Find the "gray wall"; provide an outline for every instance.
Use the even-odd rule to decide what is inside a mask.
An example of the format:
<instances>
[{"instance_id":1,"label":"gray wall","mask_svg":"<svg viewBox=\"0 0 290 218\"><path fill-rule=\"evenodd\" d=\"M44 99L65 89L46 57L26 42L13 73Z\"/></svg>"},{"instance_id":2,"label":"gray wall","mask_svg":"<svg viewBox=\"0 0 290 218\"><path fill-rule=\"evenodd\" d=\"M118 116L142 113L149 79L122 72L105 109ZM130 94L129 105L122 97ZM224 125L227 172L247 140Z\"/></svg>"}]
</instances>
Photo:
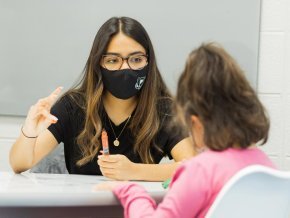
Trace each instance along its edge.
<instances>
[{"instance_id":1,"label":"gray wall","mask_svg":"<svg viewBox=\"0 0 290 218\"><path fill-rule=\"evenodd\" d=\"M26 115L30 105L35 103L38 98L44 97L61 84L66 89L70 88L80 75L84 67L95 35L100 26L108 19L113 16L128 16L136 19L142 23L150 35L156 52L157 62L165 80L173 93L176 88L176 82L183 67L187 56L190 51L204 41L218 41L235 57L245 71L253 86L256 86L258 58L260 14L260 0L242 0L238 1L228 0L185 0L181 1L151 0L138 1L124 0L120 1L112 0L101 1L91 0L82 1L78 0L0 0L0 115Z\"/></svg>"}]
</instances>

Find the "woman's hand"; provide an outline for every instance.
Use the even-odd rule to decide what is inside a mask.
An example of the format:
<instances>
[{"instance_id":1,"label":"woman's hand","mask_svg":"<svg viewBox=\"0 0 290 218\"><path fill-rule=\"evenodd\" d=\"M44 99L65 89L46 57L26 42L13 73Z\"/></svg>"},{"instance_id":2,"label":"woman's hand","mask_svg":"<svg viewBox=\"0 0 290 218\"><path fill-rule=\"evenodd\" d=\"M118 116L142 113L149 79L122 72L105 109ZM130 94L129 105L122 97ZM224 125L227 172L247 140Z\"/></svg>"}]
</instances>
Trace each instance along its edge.
<instances>
[{"instance_id":1,"label":"woman's hand","mask_svg":"<svg viewBox=\"0 0 290 218\"><path fill-rule=\"evenodd\" d=\"M130 180L134 179L134 175L136 171L136 164L130 161L127 157L123 155L118 154L116 155L99 155L98 158L98 162L101 171L104 176L112 179L119 180Z\"/></svg>"},{"instance_id":2,"label":"woman's hand","mask_svg":"<svg viewBox=\"0 0 290 218\"><path fill-rule=\"evenodd\" d=\"M53 91L50 95L42 99L38 100L38 102L34 105L30 107L29 111L22 129L25 135L28 136L33 137L37 137L41 132L49 127L52 123L56 123L58 119L54 116L50 114L50 110L52 106L57 99L58 96L62 90L62 87L58 87L57 89Z\"/></svg>"}]
</instances>

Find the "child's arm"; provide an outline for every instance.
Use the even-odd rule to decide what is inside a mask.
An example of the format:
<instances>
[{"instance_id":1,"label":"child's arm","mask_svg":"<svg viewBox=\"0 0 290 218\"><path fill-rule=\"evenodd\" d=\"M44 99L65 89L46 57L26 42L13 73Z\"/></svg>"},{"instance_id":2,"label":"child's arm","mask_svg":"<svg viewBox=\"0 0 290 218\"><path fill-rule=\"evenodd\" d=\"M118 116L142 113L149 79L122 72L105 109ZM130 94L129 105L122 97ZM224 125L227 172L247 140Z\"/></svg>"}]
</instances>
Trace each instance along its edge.
<instances>
[{"instance_id":1,"label":"child's arm","mask_svg":"<svg viewBox=\"0 0 290 218\"><path fill-rule=\"evenodd\" d=\"M208 193L208 186L205 180L206 178L203 171L200 167L193 168L181 167L177 171L170 186L170 189L162 202L157 206L155 202L148 194L144 188L134 183L124 183L117 186L112 190L119 199L124 208L124 213L125 217L165 217L171 218L182 217L194 217L204 208L209 196Z\"/></svg>"}]
</instances>

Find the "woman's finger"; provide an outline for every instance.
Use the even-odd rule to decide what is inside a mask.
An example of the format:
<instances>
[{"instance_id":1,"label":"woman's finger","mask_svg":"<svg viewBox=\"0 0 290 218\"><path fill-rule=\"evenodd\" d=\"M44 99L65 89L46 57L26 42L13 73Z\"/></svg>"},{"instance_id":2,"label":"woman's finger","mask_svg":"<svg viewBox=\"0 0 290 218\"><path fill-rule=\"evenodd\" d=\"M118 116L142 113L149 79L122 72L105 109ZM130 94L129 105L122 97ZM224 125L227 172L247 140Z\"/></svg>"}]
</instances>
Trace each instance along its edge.
<instances>
[{"instance_id":1,"label":"woman's finger","mask_svg":"<svg viewBox=\"0 0 290 218\"><path fill-rule=\"evenodd\" d=\"M107 177L111 178L115 176L115 170L111 169L108 169L102 168L101 173L102 171L102 175Z\"/></svg>"},{"instance_id":2,"label":"woman's finger","mask_svg":"<svg viewBox=\"0 0 290 218\"><path fill-rule=\"evenodd\" d=\"M64 87L59 87L56 89L46 98L50 105L53 105L57 99L63 88Z\"/></svg>"},{"instance_id":3,"label":"woman's finger","mask_svg":"<svg viewBox=\"0 0 290 218\"><path fill-rule=\"evenodd\" d=\"M98 158L103 161L106 162L115 163L119 161L119 156L117 155L98 155Z\"/></svg>"},{"instance_id":4,"label":"woman's finger","mask_svg":"<svg viewBox=\"0 0 290 218\"><path fill-rule=\"evenodd\" d=\"M53 115L49 113L47 109L43 109L41 110L40 110L36 113L35 114L33 118L36 119L40 118L39 117L39 116L43 116L44 118L48 120L52 123L56 123L58 120L58 118Z\"/></svg>"},{"instance_id":5,"label":"woman's finger","mask_svg":"<svg viewBox=\"0 0 290 218\"><path fill-rule=\"evenodd\" d=\"M105 169L115 169L115 167L116 167L114 163L106 162L103 161L99 159L97 162L99 166Z\"/></svg>"},{"instance_id":6,"label":"woman's finger","mask_svg":"<svg viewBox=\"0 0 290 218\"><path fill-rule=\"evenodd\" d=\"M49 102L47 98L42 98L40 99L39 99L35 105L36 107L43 106L48 106L49 104Z\"/></svg>"}]
</instances>

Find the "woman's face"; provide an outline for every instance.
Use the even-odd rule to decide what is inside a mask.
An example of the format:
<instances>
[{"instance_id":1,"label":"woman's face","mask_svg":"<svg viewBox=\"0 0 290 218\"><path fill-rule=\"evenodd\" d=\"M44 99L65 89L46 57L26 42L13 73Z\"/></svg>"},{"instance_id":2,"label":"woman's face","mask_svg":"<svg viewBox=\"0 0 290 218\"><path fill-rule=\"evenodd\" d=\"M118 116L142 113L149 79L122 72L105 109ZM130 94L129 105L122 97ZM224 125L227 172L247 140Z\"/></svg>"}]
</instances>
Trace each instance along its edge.
<instances>
[{"instance_id":1,"label":"woman's face","mask_svg":"<svg viewBox=\"0 0 290 218\"><path fill-rule=\"evenodd\" d=\"M132 39L121 32L114 36L113 36L109 44L106 53L103 55L115 55L119 56L123 58L133 57L137 57L135 58L131 58L128 60L122 62L120 67L119 70L125 69L129 69L131 65L131 68L135 66L134 64L143 64L139 61L145 61L146 63L147 65L147 58L144 56L139 56L142 55L146 55L146 52L143 46L133 39ZM107 68L108 67L104 66L104 62L102 60L101 66L105 68ZM117 61L114 59L109 59L109 61ZM128 61L130 62L130 66L128 65ZM145 58L145 60L140 59Z\"/></svg>"}]
</instances>

